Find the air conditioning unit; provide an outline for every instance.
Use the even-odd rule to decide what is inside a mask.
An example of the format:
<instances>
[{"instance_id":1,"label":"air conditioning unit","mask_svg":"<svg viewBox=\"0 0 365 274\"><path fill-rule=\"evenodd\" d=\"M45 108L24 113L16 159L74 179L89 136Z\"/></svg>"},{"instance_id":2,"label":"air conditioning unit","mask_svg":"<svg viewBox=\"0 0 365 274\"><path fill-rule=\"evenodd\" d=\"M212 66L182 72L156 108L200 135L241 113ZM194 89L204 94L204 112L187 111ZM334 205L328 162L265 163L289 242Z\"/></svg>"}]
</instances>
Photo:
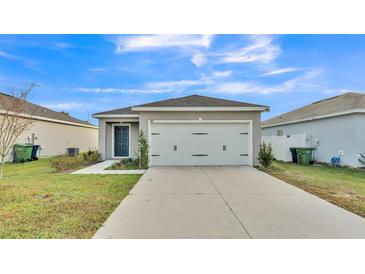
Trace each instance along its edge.
<instances>
[{"instance_id":1,"label":"air conditioning unit","mask_svg":"<svg viewBox=\"0 0 365 274\"><path fill-rule=\"evenodd\" d=\"M69 156L74 157L79 155L79 148L66 148L66 154Z\"/></svg>"}]
</instances>

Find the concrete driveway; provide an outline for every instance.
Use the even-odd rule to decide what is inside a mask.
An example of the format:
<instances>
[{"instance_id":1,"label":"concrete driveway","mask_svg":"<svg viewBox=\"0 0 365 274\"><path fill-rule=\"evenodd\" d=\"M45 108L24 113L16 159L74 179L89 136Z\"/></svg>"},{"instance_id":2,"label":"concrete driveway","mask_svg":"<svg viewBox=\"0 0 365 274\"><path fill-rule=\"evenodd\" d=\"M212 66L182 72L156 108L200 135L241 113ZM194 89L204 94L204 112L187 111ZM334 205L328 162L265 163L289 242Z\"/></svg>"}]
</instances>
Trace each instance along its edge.
<instances>
[{"instance_id":1,"label":"concrete driveway","mask_svg":"<svg viewBox=\"0 0 365 274\"><path fill-rule=\"evenodd\" d=\"M94 238L365 238L365 219L336 206L273 177L254 168L248 167L213 167L153 167L148 170L128 195L111 215L100 230L95 234Z\"/></svg>"}]
</instances>

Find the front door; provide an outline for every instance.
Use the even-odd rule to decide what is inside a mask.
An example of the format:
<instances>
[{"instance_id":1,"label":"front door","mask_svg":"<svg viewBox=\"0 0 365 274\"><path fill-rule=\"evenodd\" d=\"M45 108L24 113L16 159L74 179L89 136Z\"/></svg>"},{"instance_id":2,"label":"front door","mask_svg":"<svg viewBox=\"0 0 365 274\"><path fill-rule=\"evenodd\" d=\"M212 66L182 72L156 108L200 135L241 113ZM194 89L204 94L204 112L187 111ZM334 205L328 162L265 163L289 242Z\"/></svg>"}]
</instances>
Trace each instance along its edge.
<instances>
[{"instance_id":1,"label":"front door","mask_svg":"<svg viewBox=\"0 0 365 274\"><path fill-rule=\"evenodd\" d=\"M129 126L115 126L114 131L114 157L129 157Z\"/></svg>"}]
</instances>

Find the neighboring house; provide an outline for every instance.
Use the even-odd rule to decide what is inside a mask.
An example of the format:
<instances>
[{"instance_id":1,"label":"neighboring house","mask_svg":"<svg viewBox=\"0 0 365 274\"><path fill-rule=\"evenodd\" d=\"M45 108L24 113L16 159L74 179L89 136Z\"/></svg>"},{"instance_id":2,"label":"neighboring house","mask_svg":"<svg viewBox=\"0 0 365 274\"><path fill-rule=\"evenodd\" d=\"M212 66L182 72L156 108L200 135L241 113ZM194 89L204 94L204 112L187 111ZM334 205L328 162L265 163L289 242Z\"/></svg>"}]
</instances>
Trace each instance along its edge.
<instances>
[{"instance_id":1,"label":"neighboring house","mask_svg":"<svg viewBox=\"0 0 365 274\"><path fill-rule=\"evenodd\" d=\"M40 155L42 157L54 156L66 153L66 148L73 147L79 148L81 152L90 149L96 149L98 144L98 128L90 123L74 118L63 112L57 112L47 108L27 102L22 115L28 119L32 119L33 121L31 128L22 133L18 138L16 143L33 143L41 146ZM14 97L0 92L0 116L6 106L11 105L11 100L14 100ZM8 160L12 159L10 154Z\"/></svg>"},{"instance_id":2,"label":"neighboring house","mask_svg":"<svg viewBox=\"0 0 365 274\"><path fill-rule=\"evenodd\" d=\"M359 153L365 153L365 94L361 93L352 93L352 92L319 101L268 120L262 123L262 136L305 134L311 137L310 146L317 148L314 154L316 161L329 163L332 157L341 155L341 164L356 167L364 166L358 161Z\"/></svg>"},{"instance_id":3,"label":"neighboring house","mask_svg":"<svg viewBox=\"0 0 365 274\"><path fill-rule=\"evenodd\" d=\"M136 158L138 153L138 135L139 129L143 132L149 144L149 165L258 165L257 157L261 134L260 124L261 120L261 112L269 110L267 106L258 105L196 95L166 100L93 114L95 118L99 119L99 150L102 154L104 159Z\"/></svg>"}]
</instances>

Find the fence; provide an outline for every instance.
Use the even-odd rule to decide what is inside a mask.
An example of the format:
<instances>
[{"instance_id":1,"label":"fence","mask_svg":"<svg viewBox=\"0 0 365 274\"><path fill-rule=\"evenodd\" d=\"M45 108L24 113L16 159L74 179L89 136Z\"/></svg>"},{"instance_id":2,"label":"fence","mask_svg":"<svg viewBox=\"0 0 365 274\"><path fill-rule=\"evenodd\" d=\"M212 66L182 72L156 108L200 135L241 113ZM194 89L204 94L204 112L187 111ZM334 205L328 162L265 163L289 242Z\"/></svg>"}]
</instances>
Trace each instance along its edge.
<instances>
[{"instance_id":1,"label":"fence","mask_svg":"<svg viewBox=\"0 0 365 274\"><path fill-rule=\"evenodd\" d=\"M273 152L275 159L287 162L291 162L292 158L290 150L291 147L310 147L310 142L311 138L305 134L296 134L298 135L270 136L262 136L262 142L268 143L272 144Z\"/></svg>"}]
</instances>

